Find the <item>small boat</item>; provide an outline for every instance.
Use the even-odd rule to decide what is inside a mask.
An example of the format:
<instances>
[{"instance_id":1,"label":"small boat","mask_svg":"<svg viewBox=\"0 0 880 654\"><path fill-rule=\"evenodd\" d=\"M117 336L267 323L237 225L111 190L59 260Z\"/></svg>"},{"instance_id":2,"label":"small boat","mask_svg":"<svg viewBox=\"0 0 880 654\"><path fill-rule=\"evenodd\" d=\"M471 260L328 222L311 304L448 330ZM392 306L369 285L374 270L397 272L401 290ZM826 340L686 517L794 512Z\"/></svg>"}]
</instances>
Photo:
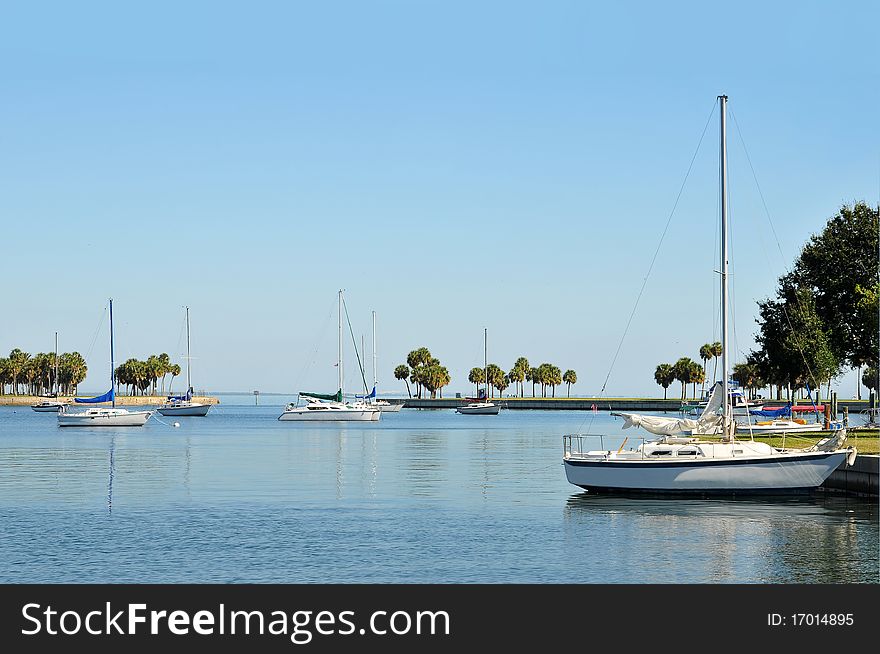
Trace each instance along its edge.
<instances>
[{"instance_id":1,"label":"small boat","mask_svg":"<svg viewBox=\"0 0 880 654\"><path fill-rule=\"evenodd\" d=\"M729 304L728 291L729 279L726 121L727 96L718 96L720 112L721 286L722 380L720 384L720 414L717 418L721 440L702 439L682 434L692 420L667 418L659 423L644 420L639 415L629 419L633 424L638 419L646 429L661 436L624 451L626 438L618 449L605 449L602 435L597 450L585 446L594 435L563 435L563 464L568 482L592 492L726 494L755 493L770 494L793 491L805 491L818 488L843 462L853 466L856 456L855 447L845 447L846 429L840 429L810 447L802 449L781 449L753 440L736 440L729 380L728 340ZM706 423L711 417L708 413L700 419Z\"/></svg>"},{"instance_id":2,"label":"small boat","mask_svg":"<svg viewBox=\"0 0 880 654\"><path fill-rule=\"evenodd\" d=\"M484 371L486 386L486 398L481 398L477 401L468 402L467 404L455 408L456 413L468 415L498 415L501 406L488 400L489 388L487 356L487 329L484 329Z\"/></svg>"},{"instance_id":3,"label":"small boat","mask_svg":"<svg viewBox=\"0 0 880 654\"><path fill-rule=\"evenodd\" d=\"M203 403L192 402L192 392L190 362L191 358L190 353L190 337L189 310L186 306L187 360L187 385L188 389L186 394L182 396L169 396L164 404L158 408L158 412L165 416L203 416L207 415L211 405Z\"/></svg>"},{"instance_id":4,"label":"small boat","mask_svg":"<svg viewBox=\"0 0 880 654\"><path fill-rule=\"evenodd\" d=\"M501 406L491 402L475 402L469 404L463 405L456 408L456 412L463 414L490 415L498 415Z\"/></svg>"},{"instance_id":5,"label":"small boat","mask_svg":"<svg viewBox=\"0 0 880 654\"><path fill-rule=\"evenodd\" d=\"M373 406L377 408L382 412L399 412L403 407L403 402L391 403L383 399L378 399L373 402Z\"/></svg>"},{"instance_id":6,"label":"small boat","mask_svg":"<svg viewBox=\"0 0 880 654\"><path fill-rule=\"evenodd\" d=\"M57 400L59 384L58 380L59 368L57 331L55 333L55 376L53 382L53 389L51 395L36 404L31 405L32 410L36 412L57 412L68 404Z\"/></svg>"},{"instance_id":7,"label":"small boat","mask_svg":"<svg viewBox=\"0 0 880 654\"><path fill-rule=\"evenodd\" d=\"M69 412L65 409L58 410L58 423L60 427L104 427L143 426L152 415L152 411L130 411L126 409L116 407L115 398L115 381L112 298L109 305L110 326L111 374L111 386L108 392L100 396L92 398L74 398L75 403L93 404L111 402L112 407L91 407L81 412Z\"/></svg>"},{"instance_id":8,"label":"small boat","mask_svg":"<svg viewBox=\"0 0 880 654\"><path fill-rule=\"evenodd\" d=\"M752 433L756 434L779 433L802 432L814 432L823 430L823 425L813 422L808 422L802 419L789 419L782 418L764 421L760 421L750 424L738 424L736 428L736 432L745 434Z\"/></svg>"}]
</instances>

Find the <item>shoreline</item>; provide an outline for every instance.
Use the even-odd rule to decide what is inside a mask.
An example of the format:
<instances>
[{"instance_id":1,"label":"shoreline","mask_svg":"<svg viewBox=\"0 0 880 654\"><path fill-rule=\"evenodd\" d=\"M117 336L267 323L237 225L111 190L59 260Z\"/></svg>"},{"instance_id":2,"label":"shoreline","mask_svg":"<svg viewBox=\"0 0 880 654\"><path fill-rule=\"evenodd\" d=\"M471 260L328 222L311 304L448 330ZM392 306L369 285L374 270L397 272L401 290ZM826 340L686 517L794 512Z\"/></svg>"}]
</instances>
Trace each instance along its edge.
<instances>
[{"instance_id":1,"label":"shoreline","mask_svg":"<svg viewBox=\"0 0 880 654\"><path fill-rule=\"evenodd\" d=\"M1 395L0 400L0 406L29 406L50 399L55 399L74 405L74 396L60 396L56 398L49 398L38 396L14 395ZM165 402L167 396L116 396L116 406L158 406ZM194 396L191 401L206 404L220 404L220 399L210 396ZM98 405L109 405L109 401Z\"/></svg>"}]
</instances>

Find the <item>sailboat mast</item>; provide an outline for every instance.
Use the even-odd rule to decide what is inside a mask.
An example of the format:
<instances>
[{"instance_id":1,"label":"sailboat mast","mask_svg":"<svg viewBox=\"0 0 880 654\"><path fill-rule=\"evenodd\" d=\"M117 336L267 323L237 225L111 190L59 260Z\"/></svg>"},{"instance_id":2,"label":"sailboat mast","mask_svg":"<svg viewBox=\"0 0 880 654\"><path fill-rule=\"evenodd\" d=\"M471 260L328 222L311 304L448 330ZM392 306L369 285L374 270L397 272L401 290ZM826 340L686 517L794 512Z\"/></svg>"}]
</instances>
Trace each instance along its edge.
<instances>
[{"instance_id":1,"label":"sailboat mast","mask_svg":"<svg viewBox=\"0 0 880 654\"><path fill-rule=\"evenodd\" d=\"M486 385L486 398L488 401L489 395L489 383L488 376L487 353L487 330L488 329L484 328L484 374Z\"/></svg>"},{"instance_id":2,"label":"sailboat mast","mask_svg":"<svg viewBox=\"0 0 880 654\"><path fill-rule=\"evenodd\" d=\"M60 390L60 386L58 378L59 365L58 358L58 333L56 330L55 335L55 374L53 388L53 392L56 398L57 398Z\"/></svg>"},{"instance_id":3,"label":"sailboat mast","mask_svg":"<svg viewBox=\"0 0 880 654\"><path fill-rule=\"evenodd\" d=\"M720 135L721 139L720 150L721 204L721 307L722 339L722 388L723 392L722 415L724 427L724 438L732 438L733 431L732 418L729 404L728 371L729 358L728 335L728 306L729 302L728 281L729 248L728 237L727 153L726 140L726 117L727 95L720 95Z\"/></svg>"},{"instance_id":4,"label":"sailboat mast","mask_svg":"<svg viewBox=\"0 0 880 654\"><path fill-rule=\"evenodd\" d=\"M372 344L373 366L374 388L375 389L377 385L377 363L376 340L376 312L372 310L372 337L373 341Z\"/></svg>"},{"instance_id":5,"label":"sailboat mast","mask_svg":"<svg viewBox=\"0 0 880 654\"><path fill-rule=\"evenodd\" d=\"M189 311L188 307L185 307L186 311L186 321L187 343L187 393L191 387L191 379L190 362L191 358L190 353L190 334L189 315Z\"/></svg>"},{"instance_id":6,"label":"sailboat mast","mask_svg":"<svg viewBox=\"0 0 880 654\"><path fill-rule=\"evenodd\" d=\"M114 352L114 342L113 321L112 298L109 301L109 313L110 335L110 345L111 367L111 389L112 407L115 407L115 375Z\"/></svg>"},{"instance_id":7,"label":"sailboat mast","mask_svg":"<svg viewBox=\"0 0 880 654\"><path fill-rule=\"evenodd\" d=\"M343 292L340 288L338 295L338 359L337 363L338 371L338 382L340 393L341 395L343 391L344 374L343 367L343 348L342 325L342 302Z\"/></svg>"}]
</instances>

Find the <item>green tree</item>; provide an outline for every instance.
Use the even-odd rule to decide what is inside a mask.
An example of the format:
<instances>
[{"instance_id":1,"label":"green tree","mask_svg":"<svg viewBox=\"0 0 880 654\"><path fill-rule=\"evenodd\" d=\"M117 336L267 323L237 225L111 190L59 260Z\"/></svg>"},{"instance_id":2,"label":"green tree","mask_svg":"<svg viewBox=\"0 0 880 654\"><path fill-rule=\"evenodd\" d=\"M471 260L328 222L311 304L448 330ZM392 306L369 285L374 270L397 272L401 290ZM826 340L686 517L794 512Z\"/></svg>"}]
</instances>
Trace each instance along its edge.
<instances>
[{"instance_id":1,"label":"green tree","mask_svg":"<svg viewBox=\"0 0 880 654\"><path fill-rule=\"evenodd\" d=\"M562 377L562 381L568 385L567 393L567 397L571 398L570 397L570 393L571 385L577 383L577 373L573 370L569 369L565 371Z\"/></svg>"},{"instance_id":2,"label":"green tree","mask_svg":"<svg viewBox=\"0 0 880 654\"><path fill-rule=\"evenodd\" d=\"M707 343L700 347L699 354L700 358L703 362L704 379L706 375L706 369L708 360L714 357L714 348L712 343Z\"/></svg>"},{"instance_id":3,"label":"green tree","mask_svg":"<svg viewBox=\"0 0 880 654\"><path fill-rule=\"evenodd\" d=\"M406 365L401 364L397 366L394 370L394 377L398 380L403 380L406 384L408 395L412 399L412 394L410 390L409 383L408 379L410 375L410 368Z\"/></svg>"},{"instance_id":4,"label":"green tree","mask_svg":"<svg viewBox=\"0 0 880 654\"><path fill-rule=\"evenodd\" d=\"M869 366L864 369L861 378L861 383L876 393L880 390L880 377L878 377L878 369L874 366Z\"/></svg>"},{"instance_id":5,"label":"green tree","mask_svg":"<svg viewBox=\"0 0 880 654\"><path fill-rule=\"evenodd\" d=\"M691 368L689 381L693 384L693 396L696 397L696 384L702 384L705 380L705 373L701 364L694 362Z\"/></svg>"},{"instance_id":6,"label":"green tree","mask_svg":"<svg viewBox=\"0 0 880 654\"><path fill-rule=\"evenodd\" d=\"M505 376L505 372L496 364L492 363L487 365L486 374L486 381L489 388L487 389L489 397L494 397L494 392L492 392L492 388L498 388L498 386L501 382L501 378Z\"/></svg>"},{"instance_id":7,"label":"green tree","mask_svg":"<svg viewBox=\"0 0 880 654\"><path fill-rule=\"evenodd\" d=\"M664 391L664 399L667 399L667 393L668 387L676 380L674 365L663 363L657 366L655 370L654 377L655 382L663 387Z\"/></svg>"},{"instance_id":8,"label":"green tree","mask_svg":"<svg viewBox=\"0 0 880 654\"><path fill-rule=\"evenodd\" d=\"M429 350L424 346L410 352L407 356L407 363L411 369L410 381L416 385L416 391L417 397L422 398L422 388L423 384L421 380L425 377L419 369L431 365L433 358Z\"/></svg>"},{"instance_id":9,"label":"green tree","mask_svg":"<svg viewBox=\"0 0 880 654\"><path fill-rule=\"evenodd\" d=\"M717 379L717 370L718 358L722 356L723 352L723 347L721 342L717 341L711 344L711 353L714 359L713 376L713 384Z\"/></svg>"},{"instance_id":10,"label":"green tree","mask_svg":"<svg viewBox=\"0 0 880 654\"><path fill-rule=\"evenodd\" d=\"M78 386L86 377L88 370L85 360L79 352L74 351L69 353L63 353L59 358L59 372L60 382L65 389L64 394L69 395L76 395Z\"/></svg>"},{"instance_id":11,"label":"green tree","mask_svg":"<svg viewBox=\"0 0 880 654\"><path fill-rule=\"evenodd\" d=\"M686 385L692 382L691 381L694 361L688 357L681 357L673 366L675 380L679 381L682 385L681 394L681 401L684 402L686 398Z\"/></svg>"},{"instance_id":12,"label":"green tree","mask_svg":"<svg viewBox=\"0 0 880 654\"><path fill-rule=\"evenodd\" d=\"M470 370L468 377L468 382L475 384L475 397L479 397L479 385L485 383L485 373L483 368L475 367Z\"/></svg>"}]
</instances>

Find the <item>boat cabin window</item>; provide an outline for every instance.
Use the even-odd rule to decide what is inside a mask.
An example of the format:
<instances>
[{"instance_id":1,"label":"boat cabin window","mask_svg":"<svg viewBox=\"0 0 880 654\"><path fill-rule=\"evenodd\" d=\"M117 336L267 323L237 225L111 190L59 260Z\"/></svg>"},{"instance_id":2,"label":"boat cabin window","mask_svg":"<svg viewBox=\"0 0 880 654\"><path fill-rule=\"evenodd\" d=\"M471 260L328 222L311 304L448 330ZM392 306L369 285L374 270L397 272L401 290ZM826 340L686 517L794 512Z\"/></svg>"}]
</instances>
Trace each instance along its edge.
<instances>
[{"instance_id":1,"label":"boat cabin window","mask_svg":"<svg viewBox=\"0 0 880 654\"><path fill-rule=\"evenodd\" d=\"M672 455L672 450L655 450L651 452L651 456L665 456Z\"/></svg>"},{"instance_id":2,"label":"boat cabin window","mask_svg":"<svg viewBox=\"0 0 880 654\"><path fill-rule=\"evenodd\" d=\"M677 455L680 456L695 456L699 453L696 449L691 448L687 449L682 449L678 450Z\"/></svg>"}]
</instances>

